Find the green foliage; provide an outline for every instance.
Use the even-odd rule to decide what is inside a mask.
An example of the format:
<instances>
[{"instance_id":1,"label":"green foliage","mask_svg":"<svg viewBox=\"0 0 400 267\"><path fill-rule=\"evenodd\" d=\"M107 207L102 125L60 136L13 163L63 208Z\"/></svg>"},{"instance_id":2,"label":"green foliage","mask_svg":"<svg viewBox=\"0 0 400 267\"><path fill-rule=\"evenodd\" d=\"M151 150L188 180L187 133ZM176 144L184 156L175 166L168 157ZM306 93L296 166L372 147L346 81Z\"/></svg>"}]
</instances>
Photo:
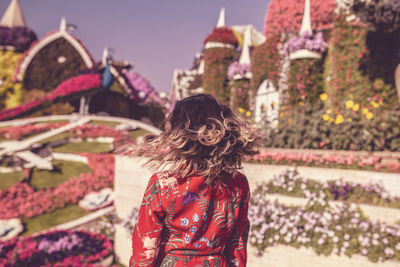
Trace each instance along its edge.
<instances>
[{"instance_id":1,"label":"green foliage","mask_svg":"<svg viewBox=\"0 0 400 267\"><path fill-rule=\"evenodd\" d=\"M279 54L278 47L281 43L279 35L273 35L267 39L265 43L257 47L255 47L251 55L251 60L252 64L251 66L251 70L253 77L251 81L251 87L255 95L260 84L266 79L271 80L276 88L278 87L279 75L280 67L280 58Z\"/></svg>"},{"instance_id":2,"label":"green foliage","mask_svg":"<svg viewBox=\"0 0 400 267\"><path fill-rule=\"evenodd\" d=\"M370 28L351 25L345 21L344 17L338 17L335 21L331 36L328 42L328 53L324 68L324 88L330 98L329 103L332 108L344 99L351 99L360 103L362 107L366 105L372 100L379 101L383 101L386 108L391 109L393 105L398 105L393 77L395 68L398 62L397 55L397 50L400 44L400 39L399 34L391 33L392 34L375 32Z\"/></svg>"},{"instance_id":3,"label":"green foliage","mask_svg":"<svg viewBox=\"0 0 400 267\"><path fill-rule=\"evenodd\" d=\"M22 236L28 236L34 233L36 233L53 227L73 220L77 219L90 213L90 212L82 209L77 205L69 205L69 206L55 210L49 213L44 214L39 216L26 219L22 220L26 230L22 233Z\"/></svg>"},{"instance_id":4,"label":"green foliage","mask_svg":"<svg viewBox=\"0 0 400 267\"><path fill-rule=\"evenodd\" d=\"M17 171L19 172L7 173L0 173L0 181L1 181L0 185L0 189L3 190L8 188L14 184L17 183L21 182L23 180L24 176L22 171Z\"/></svg>"},{"instance_id":5,"label":"green foliage","mask_svg":"<svg viewBox=\"0 0 400 267\"><path fill-rule=\"evenodd\" d=\"M306 101L312 104L318 100L321 93L323 89L323 71L323 59L297 59L291 61L290 70L288 76L288 93L285 100L285 104L292 105L297 105L301 101Z\"/></svg>"},{"instance_id":6,"label":"green foliage","mask_svg":"<svg viewBox=\"0 0 400 267\"><path fill-rule=\"evenodd\" d=\"M230 97L230 89L228 85L229 81L227 75L228 67L233 61L236 51L235 49L225 48L212 48L204 50L204 58L205 68L203 76L203 84L204 92L210 94L214 96L224 104L229 105Z\"/></svg>"},{"instance_id":7,"label":"green foliage","mask_svg":"<svg viewBox=\"0 0 400 267\"><path fill-rule=\"evenodd\" d=\"M14 74L16 68L22 56L22 54L11 51L0 51L0 80L2 81L2 85L0 85L0 109L9 108L14 107L20 104L20 100L22 92L22 83L15 83L12 81Z\"/></svg>"},{"instance_id":8,"label":"green foliage","mask_svg":"<svg viewBox=\"0 0 400 267\"><path fill-rule=\"evenodd\" d=\"M249 105L251 96L250 87L250 81L247 79L240 79L238 80L231 80L230 82L231 94L231 100L230 98L231 106L230 104L231 108L234 112L237 112L239 108L241 108L245 110L249 110L250 109Z\"/></svg>"},{"instance_id":9,"label":"green foliage","mask_svg":"<svg viewBox=\"0 0 400 267\"><path fill-rule=\"evenodd\" d=\"M82 163L58 160L54 160L53 163L55 170L52 171L42 170L36 168L33 170L32 177L30 183L32 187L39 188L51 188L63 183L68 180L72 178L76 178L82 173L91 173L92 171L88 165Z\"/></svg>"},{"instance_id":10,"label":"green foliage","mask_svg":"<svg viewBox=\"0 0 400 267\"><path fill-rule=\"evenodd\" d=\"M113 151L113 149L112 144L100 142L80 142L76 143L70 143L56 147L54 148L54 152L63 153L80 153L84 152L97 153L101 154L102 153L107 153Z\"/></svg>"},{"instance_id":11,"label":"green foliage","mask_svg":"<svg viewBox=\"0 0 400 267\"><path fill-rule=\"evenodd\" d=\"M302 107L301 105L290 108L283 106L280 115L279 124L276 129L272 129L269 138L266 142L266 146L288 148L314 149L355 150L378 151L386 150L395 151L400 151L400 129L399 125L400 117L400 109L392 110L375 110L370 111L365 108L357 110L353 110L353 108L345 108L346 104L342 102L338 106L340 113L330 109L326 109L322 102L318 101L312 105L306 101Z\"/></svg>"}]
</instances>

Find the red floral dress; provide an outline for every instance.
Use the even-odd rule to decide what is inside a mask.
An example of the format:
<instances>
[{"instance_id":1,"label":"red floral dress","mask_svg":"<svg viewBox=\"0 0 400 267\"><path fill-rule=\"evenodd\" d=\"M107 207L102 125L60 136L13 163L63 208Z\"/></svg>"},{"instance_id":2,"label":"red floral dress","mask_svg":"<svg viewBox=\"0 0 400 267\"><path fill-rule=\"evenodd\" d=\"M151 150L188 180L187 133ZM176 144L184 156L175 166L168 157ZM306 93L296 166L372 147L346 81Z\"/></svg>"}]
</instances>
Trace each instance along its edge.
<instances>
[{"instance_id":1,"label":"red floral dress","mask_svg":"<svg viewBox=\"0 0 400 267\"><path fill-rule=\"evenodd\" d=\"M242 174L238 173L234 178L227 175L222 175L219 185L210 186L205 183L205 178L200 176L193 176L186 178L168 175L168 171L155 174L151 177L145 192L138 219L132 238L133 255L130 260L130 266L195 266L246 266L247 253L246 248L249 226L249 222L247 217L249 197L250 196L247 178Z\"/></svg>"}]
</instances>

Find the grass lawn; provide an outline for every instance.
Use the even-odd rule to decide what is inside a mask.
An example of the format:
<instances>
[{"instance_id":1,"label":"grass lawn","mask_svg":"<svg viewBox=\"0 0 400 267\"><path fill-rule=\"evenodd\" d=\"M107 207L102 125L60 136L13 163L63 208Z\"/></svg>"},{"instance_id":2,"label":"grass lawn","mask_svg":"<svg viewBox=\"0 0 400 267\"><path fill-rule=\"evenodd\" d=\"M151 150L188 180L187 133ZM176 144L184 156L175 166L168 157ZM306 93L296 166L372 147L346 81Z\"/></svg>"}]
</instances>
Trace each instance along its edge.
<instances>
[{"instance_id":1,"label":"grass lawn","mask_svg":"<svg viewBox=\"0 0 400 267\"><path fill-rule=\"evenodd\" d=\"M36 122L35 125L47 124L51 124L55 123L53 124L64 122L69 122L69 120L48 120L50 121L46 121Z\"/></svg>"},{"instance_id":2,"label":"grass lawn","mask_svg":"<svg viewBox=\"0 0 400 267\"><path fill-rule=\"evenodd\" d=\"M72 137L71 133L67 131L59 134L46 139L39 141L40 144L43 144L56 141L62 140Z\"/></svg>"},{"instance_id":3,"label":"grass lawn","mask_svg":"<svg viewBox=\"0 0 400 267\"><path fill-rule=\"evenodd\" d=\"M118 125L122 123L119 122L107 121L93 120L88 123L91 125L101 125L106 126L111 128L115 128Z\"/></svg>"},{"instance_id":4,"label":"grass lawn","mask_svg":"<svg viewBox=\"0 0 400 267\"><path fill-rule=\"evenodd\" d=\"M113 149L112 144L108 143L96 142L80 142L76 143L70 143L53 148L54 152L67 153L79 153L83 152L98 153L107 153L113 151Z\"/></svg>"},{"instance_id":5,"label":"grass lawn","mask_svg":"<svg viewBox=\"0 0 400 267\"><path fill-rule=\"evenodd\" d=\"M44 188L53 187L60 184L65 182L67 180L72 178L77 177L82 173L91 173L92 171L88 165L79 162L75 162L58 160L54 160L53 164L57 171L52 171L42 170L35 168L33 171L32 178L30 183L32 187L39 188Z\"/></svg>"},{"instance_id":6,"label":"grass lawn","mask_svg":"<svg viewBox=\"0 0 400 267\"><path fill-rule=\"evenodd\" d=\"M0 189L3 190L8 188L15 183L21 182L23 179L23 173L21 170L20 172L4 173L0 173Z\"/></svg>"},{"instance_id":7,"label":"grass lawn","mask_svg":"<svg viewBox=\"0 0 400 267\"><path fill-rule=\"evenodd\" d=\"M129 131L129 135L133 137L135 139L139 137L140 136L141 136L151 133L143 129L138 128L140 129L138 129Z\"/></svg>"},{"instance_id":8,"label":"grass lawn","mask_svg":"<svg viewBox=\"0 0 400 267\"><path fill-rule=\"evenodd\" d=\"M69 206L55 210L55 211L48 213L35 217L22 220L25 226L25 230L21 236L26 236L64 223L71 221L91 213L82 209L77 205L71 205Z\"/></svg>"}]
</instances>

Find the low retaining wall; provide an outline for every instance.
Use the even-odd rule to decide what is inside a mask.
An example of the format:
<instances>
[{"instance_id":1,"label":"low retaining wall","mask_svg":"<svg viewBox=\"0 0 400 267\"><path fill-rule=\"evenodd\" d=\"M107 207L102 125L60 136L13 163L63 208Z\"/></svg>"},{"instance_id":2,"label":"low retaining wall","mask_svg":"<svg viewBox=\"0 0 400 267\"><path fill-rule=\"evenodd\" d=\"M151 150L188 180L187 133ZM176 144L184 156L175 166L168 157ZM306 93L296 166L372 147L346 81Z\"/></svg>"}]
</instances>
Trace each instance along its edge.
<instances>
[{"instance_id":1,"label":"low retaining wall","mask_svg":"<svg viewBox=\"0 0 400 267\"><path fill-rule=\"evenodd\" d=\"M315 267L319 266L334 267L340 266L345 267L361 266L366 267L385 266L390 267L399 266L398 262L371 263L366 257L355 255L350 258L346 256L331 255L327 257L318 255L311 249L303 248L298 249L287 246L280 245L268 248L261 257L255 255L256 251L254 247L248 246L248 266L253 267L267 266L274 267L290 267L294 266ZM130 158L122 156L116 156L115 165L115 186L114 184L116 213L121 218L127 217L133 207L138 207L141 203L145 188L151 175L150 171L141 166L146 160L142 158ZM303 177L321 181L344 178L342 180L363 183L367 183L372 180L382 180L386 188L394 195L400 195L400 174L395 174L364 171L331 169L306 167L298 167L299 172ZM258 182L267 181L286 170L289 166L266 165L260 164L253 164L245 163L243 171L249 179L251 191L255 188ZM131 254L131 238L121 225L116 225L115 238L115 252L119 262L127 266L129 265L129 258ZM379 217L383 215L373 212L390 212L394 209L374 207L370 207L368 215ZM284 203L288 197L274 195L269 198L275 198ZM301 205L302 199L290 198L296 204ZM394 221L400 212L396 210L395 214Z\"/></svg>"}]
</instances>

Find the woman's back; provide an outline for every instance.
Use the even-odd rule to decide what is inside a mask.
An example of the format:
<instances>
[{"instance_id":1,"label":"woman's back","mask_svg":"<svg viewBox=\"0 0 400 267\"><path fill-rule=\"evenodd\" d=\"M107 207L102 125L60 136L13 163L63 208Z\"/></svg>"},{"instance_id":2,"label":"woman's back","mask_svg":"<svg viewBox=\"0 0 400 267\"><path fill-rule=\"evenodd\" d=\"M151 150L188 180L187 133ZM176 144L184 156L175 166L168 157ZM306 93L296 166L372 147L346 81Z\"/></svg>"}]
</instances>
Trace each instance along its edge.
<instances>
[{"instance_id":1,"label":"woman's back","mask_svg":"<svg viewBox=\"0 0 400 267\"><path fill-rule=\"evenodd\" d=\"M129 266L227 266L231 265L238 266L245 266L246 260L246 242L249 224L247 217L249 194L248 182L245 176L239 173L234 178L226 174L222 175L215 185L207 185L204 176L192 176L185 178L170 175L166 172L159 172L152 176L147 187L140 211L139 218L133 237L133 255Z\"/></svg>"}]
</instances>

